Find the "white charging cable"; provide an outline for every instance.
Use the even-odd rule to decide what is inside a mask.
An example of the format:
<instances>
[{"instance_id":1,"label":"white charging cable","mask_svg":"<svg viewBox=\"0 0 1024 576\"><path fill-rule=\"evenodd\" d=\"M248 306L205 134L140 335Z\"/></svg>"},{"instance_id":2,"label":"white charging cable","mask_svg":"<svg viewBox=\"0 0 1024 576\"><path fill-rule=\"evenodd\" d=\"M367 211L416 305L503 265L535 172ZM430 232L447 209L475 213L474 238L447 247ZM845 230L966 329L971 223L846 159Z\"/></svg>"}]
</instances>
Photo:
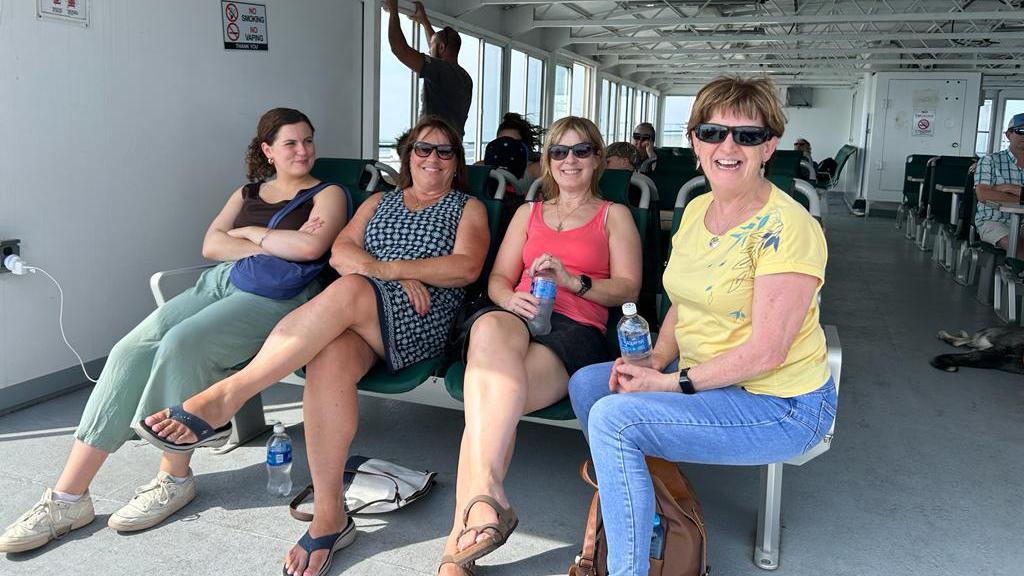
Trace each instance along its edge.
<instances>
[{"instance_id":1,"label":"white charging cable","mask_svg":"<svg viewBox=\"0 0 1024 576\"><path fill-rule=\"evenodd\" d=\"M58 281L44 269L28 265L17 255L12 254L3 259L3 266L16 275L23 275L29 272L33 273L40 272L49 278L56 286L59 294L59 311L58 318L60 331L64 342L67 346L74 354L78 360L83 373L88 380L97 384L97 380L92 378L86 370L83 359L71 344L66 336L63 324L63 318L64 296L63 291Z\"/></svg>"}]
</instances>

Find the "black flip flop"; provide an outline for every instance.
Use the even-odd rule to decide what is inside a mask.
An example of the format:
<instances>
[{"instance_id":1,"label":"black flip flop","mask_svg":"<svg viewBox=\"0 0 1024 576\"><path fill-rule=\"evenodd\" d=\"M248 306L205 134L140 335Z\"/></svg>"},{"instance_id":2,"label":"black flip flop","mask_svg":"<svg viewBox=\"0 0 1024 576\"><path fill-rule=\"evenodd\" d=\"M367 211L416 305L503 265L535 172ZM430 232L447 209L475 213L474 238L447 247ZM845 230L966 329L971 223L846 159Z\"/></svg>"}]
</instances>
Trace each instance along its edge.
<instances>
[{"instance_id":1,"label":"black flip flop","mask_svg":"<svg viewBox=\"0 0 1024 576\"><path fill-rule=\"evenodd\" d=\"M341 532L316 538L311 537L308 530L297 543L307 552L307 567L313 551L328 549L329 551L327 559L315 576L323 576L329 569L335 553L348 546L354 541L356 534L355 523L349 516L347 525ZM290 576L285 566L282 571L283 576Z\"/></svg>"},{"instance_id":2,"label":"black flip flop","mask_svg":"<svg viewBox=\"0 0 1024 576\"><path fill-rule=\"evenodd\" d=\"M216 448L225 445L230 438L232 427L231 423L215 429L202 419L184 410L181 404L169 408L169 418L186 426L198 438L195 442L183 444L177 444L159 436L143 419L136 424L135 429L143 439L164 451L179 453L189 453L197 448L204 447Z\"/></svg>"}]
</instances>

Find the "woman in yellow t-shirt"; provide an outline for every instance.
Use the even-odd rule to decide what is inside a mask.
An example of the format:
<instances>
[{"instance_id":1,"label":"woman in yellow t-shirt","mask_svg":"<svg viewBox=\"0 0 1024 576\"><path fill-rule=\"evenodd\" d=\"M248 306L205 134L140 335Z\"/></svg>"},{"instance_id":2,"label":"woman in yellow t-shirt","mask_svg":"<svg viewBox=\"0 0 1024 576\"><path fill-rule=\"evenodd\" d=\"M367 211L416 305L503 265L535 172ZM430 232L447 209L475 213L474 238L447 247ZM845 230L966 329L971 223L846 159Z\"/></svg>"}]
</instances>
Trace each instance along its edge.
<instances>
[{"instance_id":1,"label":"woman in yellow t-shirt","mask_svg":"<svg viewBox=\"0 0 1024 576\"><path fill-rule=\"evenodd\" d=\"M647 367L627 364L622 359L581 369L569 380L573 406L588 438L602 494L602 513L608 541L609 575L646 575L655 509L652 485L643 456L698 463L752 465L783 461L812 448L830 428L836 408L836 390L830 374L816 296L823 282L828 250L820 226L802 206L763 177L763 166L774 152L783 133L785 119L770 79L719 78L704 86L697 95L689 121L689 139L713 191L689 202L676 234L664 282L671 304Z\"/></svg>"}]
</instances>

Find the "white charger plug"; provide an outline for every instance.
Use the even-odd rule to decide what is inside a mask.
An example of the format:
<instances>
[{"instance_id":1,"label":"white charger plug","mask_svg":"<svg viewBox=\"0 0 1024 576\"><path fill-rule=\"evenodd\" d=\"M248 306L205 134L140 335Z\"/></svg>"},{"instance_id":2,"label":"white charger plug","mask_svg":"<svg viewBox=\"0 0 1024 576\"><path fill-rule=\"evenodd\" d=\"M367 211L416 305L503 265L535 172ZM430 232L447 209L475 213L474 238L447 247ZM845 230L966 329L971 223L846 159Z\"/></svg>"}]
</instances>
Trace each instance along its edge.
<instances>
[{"instance_id":1,"label":"white charger plug","mask_svg":"<svg viewBox=\"0 0 1024 576\"><path fill-rule=\"evenodd\" d=\"M16 275L24 275L27 271L25 261L15 254L11 254L3 259L3 266Z\"/></svg>"}]
</instances>

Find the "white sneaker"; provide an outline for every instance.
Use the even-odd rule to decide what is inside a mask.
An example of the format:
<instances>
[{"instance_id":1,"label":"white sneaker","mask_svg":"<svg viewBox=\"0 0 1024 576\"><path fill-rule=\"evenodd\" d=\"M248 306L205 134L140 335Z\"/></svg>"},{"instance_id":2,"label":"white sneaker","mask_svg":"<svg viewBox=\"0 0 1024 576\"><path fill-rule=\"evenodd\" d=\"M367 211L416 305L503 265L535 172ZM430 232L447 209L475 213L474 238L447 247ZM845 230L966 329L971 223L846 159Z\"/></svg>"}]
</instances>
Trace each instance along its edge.
<instances>
[{"instance_id":1,"label":"white sneaker","mask_svg":"<svg viewBox=\"0 0 1024 576\"><path fill-rule=\"evenodd\" d=\"M156 525L187 504L196 496L195 480L190 469L187 479L179 484L166 472L160 471L154 480L144 486L137 488L135 497L124 506L109 517L108 526L118 531L127 532L142 530Z\"/></svg>"},{"instance_id":2,"label":"white sneaker","mask_svg":"<svg viewBox=\"0 0 1024 576\"><path fill-rule=\"evenodd\" d=\"M56 499L52 490L48 488L39 502L6 529L0 537L0 552L11 553L28 551L42 546L52 540L61 538L72 530L88 525L95 518L94 505L87 490L77 502L68 502Z\"/></svg>"}]
</instances>

